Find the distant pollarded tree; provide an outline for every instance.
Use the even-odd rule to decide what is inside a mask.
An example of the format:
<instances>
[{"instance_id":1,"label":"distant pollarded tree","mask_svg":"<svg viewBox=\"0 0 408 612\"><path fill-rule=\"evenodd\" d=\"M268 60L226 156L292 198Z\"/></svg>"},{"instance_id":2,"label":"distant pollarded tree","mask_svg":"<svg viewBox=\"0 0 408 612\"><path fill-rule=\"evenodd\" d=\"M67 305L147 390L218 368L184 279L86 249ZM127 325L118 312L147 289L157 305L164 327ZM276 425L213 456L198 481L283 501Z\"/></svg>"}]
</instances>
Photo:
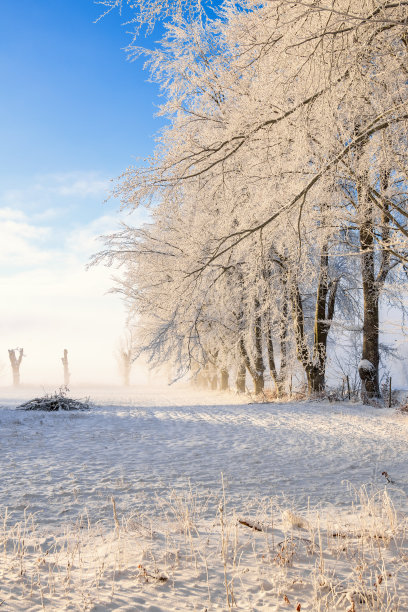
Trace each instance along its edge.
<instances>
[{"instance_id":1,"label":"distant pollarded tree","mask_svg":"<svg viewBox=\"0 0 408 612\"><path fill-rule=\"evenodd\" d=\"M13 378L13 386L19 386L20 382L20 367L22 360L24 356L23 348L17 348L15 349L10 349L8 350L10 362L11 363ZM18 357L17 355L18 352Z\"/></svg>"},{"instance_id":2,"label":"distant pollarded tree","mask_svg":"<svg viewBox=\"0 0 408 612\"><path fill-rule=\"evenodd\" d=\"M62 365L63 363L64 377L64 384L65 386L69 386L70 380L70 375L68 359L68 353L67 349L64 349L63 357L61 359Z\"/></svg>"},{"instance_id":3,"label":"distant pollarded tree","mask_svg":"<svg viewBox=\"0 0 408 612\"><path fill-rule=\"evenodd\" d=\"M133 338L132 337L132 333L130 330L126 330L125 334L121 337L119 341L118 346L116 353L116 357L123 383L124 386L130 386L130 378L131 368L136 356L135 354Z\"/></svg>"}]
</instances>

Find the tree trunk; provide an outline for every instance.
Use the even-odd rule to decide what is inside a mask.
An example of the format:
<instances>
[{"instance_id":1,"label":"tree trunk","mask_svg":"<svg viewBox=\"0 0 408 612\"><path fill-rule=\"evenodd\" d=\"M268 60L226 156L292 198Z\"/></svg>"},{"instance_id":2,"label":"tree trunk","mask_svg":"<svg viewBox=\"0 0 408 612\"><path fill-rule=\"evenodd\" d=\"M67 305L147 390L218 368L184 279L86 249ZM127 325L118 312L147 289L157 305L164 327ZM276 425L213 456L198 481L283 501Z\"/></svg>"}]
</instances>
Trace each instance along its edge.
<instances>
[{"instance_id":1,"label":"tree trunk","mask_svg":"<svg viewBox=\"0 0 408 612\"><path fill-rule=\"evenodd\" d=\"M388 206L385 202L381 231L384 243L379 250L380 260L380 267L378 279L375 272L375 231L379 231L380 227L375 227L373 211L373 203L371 199L369 178L367 170L364 170L356 182L357 200L356 206L361 250L361 266L363 297L363 338L362 359L370 362L371 366L368 371L365 367L359 368L359 372L362 384L362 396L368 398L380 397L379 380L379 298L382 287L389 271L390 254L385 245L388 243L390 235L390 219L388 213ZM380 175L381 189L385 194L388 185L389 173L385 171ZM356 152L356 162L361 156L365 143L362 142ZM356 125L356 134L359 134L359 125Z\"/></svg>"},{"instance_id":2,"label":"tree trunk","mask_svg":"<svg viewBox=\"0 0 408 612\"><path fill-rule=\"evenodd\" d=\"M264 379L263 374L264 373L260 374L257 373L253 380L254 384L254 389L255 395L257 395L263 392L264 388Z\"/></svg>"},{"instance_id":3,"label":"tree trunk","mask_svg":"<svg viewBox=\"0 0 408 612\"><path fill-rule=\"evenodd\" d=\"M310 366L306 371L308 387L308 393L312 395L318 394L322 393L325 389L325 370L318 366Z\"/></svg>"},{"instance_id":4,"label":"tree trunk","mask_svg":"<svg viewBox=\"0 0 408 612\"><path fill-rule=\"evenodd\" d=\"M228 390L229 376L228 370L226 368L222 368L221 371L220 390L224 391L227 390Z\"/></svg>"},{"instance_id":5,"label":"tree trunk","mask_svg":"<svg viewBox=\"0 0 408 612\"><path fill-rule=\"evenodd\" d=\"M264 372L265 368L263 360L262 328L262 319L260 315L256 317L255 324L255 368L254 377L253 375L255 390L255 394L258 394L262 392L264 388ZM259 310L259 304L256 300L256 310Z\"/></svg>"},{"instance_id":6,"label":"tree trunk","mask_svg":"<svg viewBox=\"0 0 408 612\"><path fill-rule=\"evenodd\" d=\"M296 279L292 277L290 285L290 297L292 309L293 320L295 339L296 351L297 357L307 373L307 368L310 361L309 348L308 350L307 341L305 335L303 306L299 288Z\"/></svg>"},{"instance_id":7,"label":"tree trunk","mask_svg":"<svg viewBox=\"0 0 408 612\"><path fill-rule=\"evenodd\" d=\"M328 246L326 242L322 247L320 257L320 266L319 279L316 300L314 327L313 354L313 362L306 367L306 371L308 383L308 389L311 394L318 394L323 392L325 388L325 374L326 360L327 338L330 326L326 320L327 297L329 292L328 271Z\"/></svg>"},{"instance_id":8,"label":"tree trunk","mask_svg":"<svg viewBox=\"0 0 408 612\"><path fill-rule=\"evenodd\" d=\"M20 385L20 375L19 368L17 367L12 366L13 384L15 387Z\"/></svg>"},{"instance_id":9,"label":"tree trunk","mask_svg":"<svg viewBox=\"0 0 408 612\"><path fill-rule=\"evenodd\" d=\"M289 318L289 299L287 289L287 283L285 279L283 282L285 287L283 295L283 302L281 311L280 328L279 332L280 340L280 364L279 379L283 395L287 380L287 358L288 340Z\"/></svg>"},{"instance_id":10,"label":"tree trunk","mask_svg":"<svg viewBox=\"0 0 408 612\"><path fill-rule=\"evenodd\" d=\"M240 343L240 347L241 355L245 364L246 368L250 374L253 381L255 394L258 394L262 392L264 387L264 383L263 370L260 371L260 374L252 365L250 359L245 347L244 341L241 337ZM262 361L262 368L263 366L263 359Z\"/></svg>"},{"instance_id":11,"label":"tree trunk","mask_svg":"<svg viewBox=\"0 0 408 612\"><path fill-rule=\"evenodd\" d=\"M64 384L66 387L69 386L70 380L70 376L68 360L68 353L67 349L64 349L64 353L62 358L61 359L63 365L64 371Z\"/></svg>"},{"instance_id":12,"label":"tree trunk","mask_svg":"<svg viewBox=\"0 0 408 612\"><path fill-rule=\"evenodd\" d=\"M370 280L366 279L363 283L364 315L363 330L363 340L362 359L367 360L373 364L374 368L370 376L362 378L362 383L365 393L368 398L380 397L379 380L378 370L379 366L379 309L378 296L376 288L372 286Z\"/></svg>"},{"instance_id":13,"label":"tree trunk","mask_svg":"<svg viewBox=\"0 0 408 612\"><path fill-rule=\"evenodd\" d=\"M361 263L362 273L363 301L363 338L362 359L370 362L374 368L370 376L361 378L362 381L363 393L368 398L380 397L378 370L379 364L379 295L375 273L374 250L374 232L372 218L372 206L369 201L364 201L361 188L359 191L360 206L363 218L360 224Z\"/></svg>"},{"instance_id":14,"label":"tree trunk","mask_svg":"<svg viewBox=\"0 0 408 612\"><path fill-rule=\"evenodd\" d=\"M236 388L238 393L245 393L246 387L246 366L244 361L242 361L239 365L237 370L236 381Z\"/></svg>"},{"instance_id":15,"label":"tree trunk","mask_svg":"<svg viewBox=\"0 0 408 612\"><path fill-rule=\"evenodd\" d=\"M194 377L195 383L198 388L206 388L207 386L207 380L205 376L202 371L198 371L198 372Z\"/></svg>"},{"instance_id":16,"label":"tree trunk","mask_svg":"<svg viewBox=\"0 0 408 612\"><path fill-rule=\"evenodd\" d=\"M314 323L313 351L311 356L308 346L305 329L303 306L299 288L295 278L291 280L290 295L294 321L297 356L304 368L307 377L309 394L314 394L323 392L325 388L325 373L327 350L327 338L334 315L335 305L338 283L338 279L329 283L328 274L328 244L322 246L320 257L320 268L315 310Z\"/></svg>"},{"instance_id":17,"label":"tree trunk","mask_svg":"<svg viewBox=\"0 0 408 612\"><path fill-rule=\"evenodd\" d=\"M130 386L130 375L132 363L132 356L130 350L122 350L121 355L121 359L122 361L121 366L124 386Z\"/></svg>"},{"instance_id":18,"label":"tree trunk","mask_svg":"<svg viewBox=\"0 0 408 612\"><path fill-rule=\"evenodd\" d=\"M268 319L266 327L267 340L268 362L270 373L275 385L278 399L284 394L284 379L282 375L282 363L284 358L281 354L281 370L279 374L277 370L274 355L274 351L272 334L272 330L270 325L269 312L268 315Z\"/></svg>"},{"instance_id":19,"label":"tree trunk","mask_svg":"<svg viewBox=\"0 0 408 612\"><path fill-rule=\"evenodd\" d=\"M23 353L23 349L10 349L8 351L11 365L12 369L13 381L13 386L20 386L20 366L24 355ZM16 351L19 350L19 357L16 356Z\"/></svg>"}]
</instances>

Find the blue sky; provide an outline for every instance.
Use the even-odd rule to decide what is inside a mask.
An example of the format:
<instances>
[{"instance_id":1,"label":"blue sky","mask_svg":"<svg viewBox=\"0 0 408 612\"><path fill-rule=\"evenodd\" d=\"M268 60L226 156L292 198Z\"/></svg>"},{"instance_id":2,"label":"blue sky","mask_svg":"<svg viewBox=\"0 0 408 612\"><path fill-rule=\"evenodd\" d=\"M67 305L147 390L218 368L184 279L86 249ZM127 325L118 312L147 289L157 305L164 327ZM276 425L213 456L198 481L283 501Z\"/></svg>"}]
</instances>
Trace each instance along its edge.
<instances>
[{"instance_id":1,"label":"blue sky","mask_svg":"<svg viewBox=\"0 0 408 612\"><path fill-rule=\"evenodd\" d=\"M7 348L29 345L31 355L23 362L22 381L43 383L48 375L58 379L59 371L47 356L55 353L61 344L72 344L74 360L77 352L78 382L112 370L112 345L123 329L124 311L117 297L104 295L111 285L110 272L104 269L84 271L88 258L98 247L95 237L116 228L118 202L104 203L110 187L109 180L131 165L152 152L155 133L163 122L153 118L159 100L157 86L147 82L148 74L142 71L142 62L128 63L124 49L130 38L125 15L111 14L94 24L102 9L89 0L3 0L0 24L0 72L2 85L0 99L0 281L3 286L0 315L0 375L3 361L3 373L0 384L8 384ZM94 345L107 359L92 370L84 356ZM139 223L144 216L137 212L134 222Z\"/></svg>"},{"instance_id":2,"label":"blue sky","mask_svg":"<svg viewBox=\"0 0 408 612\"><path fill-rule=\"evenodd\" d=\"M4 0L0 25L0 72L2 80L1 111L2 135L0 177L3 188L9 188L30 183L32 177L64 172L96 172L105 177L114 177L128 165L151 151L154 133L161 123L153 118L157 92L157 86L147 82L148 75L141 70L141 62L134 63L126 61L126 54L123 50L130 38L127 32L132 26L121 26L126 17L114 12L94 24L102 9L91 0ZM96 208L92 206L82 213L86 219L93 215Z\"/></svg>"}]
</instances>

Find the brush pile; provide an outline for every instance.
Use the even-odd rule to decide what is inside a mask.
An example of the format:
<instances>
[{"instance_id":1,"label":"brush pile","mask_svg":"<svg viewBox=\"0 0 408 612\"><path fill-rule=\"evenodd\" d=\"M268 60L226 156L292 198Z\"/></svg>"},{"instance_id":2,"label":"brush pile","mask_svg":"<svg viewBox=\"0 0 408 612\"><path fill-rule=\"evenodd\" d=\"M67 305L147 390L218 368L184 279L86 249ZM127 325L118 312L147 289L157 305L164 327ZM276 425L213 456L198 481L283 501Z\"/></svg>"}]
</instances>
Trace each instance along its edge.
<instances>
[{"instance_id":1,"label":"brush pile","mask_svg":"<svg viewBox=\"0 0 408 612\"><path fill-rule=\"evenodd\" d=\"M57 411L62 410L66 411L81 410L86 410L90 408L90 402L89 398L82 399L80 400L67 397L68 389L65 388L55 392L54 394L47 394L42 397L38 397L22 404L17 408L26 411L36 410L39 411Z\"/></svg>"}]
</instances>

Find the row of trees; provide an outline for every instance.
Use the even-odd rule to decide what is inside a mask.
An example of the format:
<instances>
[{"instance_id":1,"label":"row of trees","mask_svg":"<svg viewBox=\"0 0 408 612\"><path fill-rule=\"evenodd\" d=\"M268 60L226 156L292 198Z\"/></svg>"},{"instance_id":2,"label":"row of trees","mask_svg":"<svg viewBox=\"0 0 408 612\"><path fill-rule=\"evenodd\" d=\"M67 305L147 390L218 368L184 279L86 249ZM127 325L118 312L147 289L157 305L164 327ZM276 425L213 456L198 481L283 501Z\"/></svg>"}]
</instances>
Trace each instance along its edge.
<instances>
[{"instance_id":1,"label":"row of trees","mask_svg":"<svg viewBox=\"0 0 408 612\"><path fill-rule=\"evenodd\" d=\"M257 393L263 389L267 370L280 396L287 390L289 377L295 368L302 369L311 393L324 391L328 350L337 351L337 360L348 361L347 346L361 337L360 374L367 397L379 396L379 383L381 315L387 303L403 308L408 256L407 158L408 94L408 2L369 0L351 3L347 0L270 0L264 3L225 1L214 14L192 4L189 12L182 4L169 16L160 46L147 52L151 76L160 84L165 99L159 112L168 119L168 126L158 135L156 151L143 167L127 169L114 192L127 207L150 206L150 221L139 229L124 224L118 232L106 237L106 249L94 259L123 266L116 288L126 299L130 321L137 321L137 351L147 353L153 365L171 362L175 375L219 371L223 386L228 386L228 376L235 372L237 389L244 390L247 372ZM140 11L135 19L149 21Z\"/></svg>"},{"instance_id":2,"label":"row of trees","mask_svg":"<svg viewBox=\"0 0 408 612\"><path fill-rule=\"evenodd\" d=\"M120 339L115 354L119 370L124 386L130 386L130 375L135 356L135 346L132 339L132 334L130 330L126 330L124 334ZM20 368L24 355L24 348L16 348L8 350L10 364L12 369L13 385L20 386ZM64 386L68 387L70 383L70 378L71 374L69 369L68 350L64 349L61 361L63 368Z\"/></svg>"}]
</instances>

